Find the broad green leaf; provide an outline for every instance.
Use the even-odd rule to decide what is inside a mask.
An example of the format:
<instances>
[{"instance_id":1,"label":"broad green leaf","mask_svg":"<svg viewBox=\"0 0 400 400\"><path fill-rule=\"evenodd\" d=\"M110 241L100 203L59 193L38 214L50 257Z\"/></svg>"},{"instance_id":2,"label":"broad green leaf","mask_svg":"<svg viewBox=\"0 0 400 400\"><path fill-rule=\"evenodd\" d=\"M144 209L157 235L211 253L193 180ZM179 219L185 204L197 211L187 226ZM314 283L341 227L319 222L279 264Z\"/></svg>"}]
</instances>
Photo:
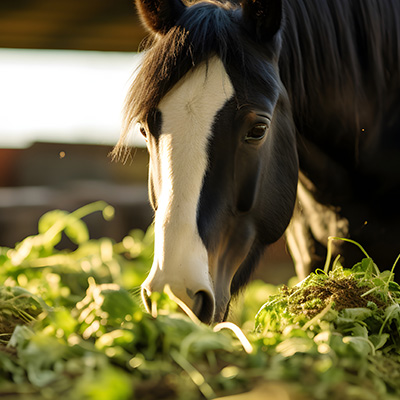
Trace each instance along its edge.
<instances>
[{"instance_id":1,"label":"broad green leaf","mask_svg":"<svg viewBox=\"0 0 400 400\"><path fill-rule=\"evenodd\" d=\"M369 339L374 346L375 348L375 350L381 349L387 342L390 337L390 335L386 333L382 334L377 334L371 335L370 334Z\"/></svg>"}]
</instances>

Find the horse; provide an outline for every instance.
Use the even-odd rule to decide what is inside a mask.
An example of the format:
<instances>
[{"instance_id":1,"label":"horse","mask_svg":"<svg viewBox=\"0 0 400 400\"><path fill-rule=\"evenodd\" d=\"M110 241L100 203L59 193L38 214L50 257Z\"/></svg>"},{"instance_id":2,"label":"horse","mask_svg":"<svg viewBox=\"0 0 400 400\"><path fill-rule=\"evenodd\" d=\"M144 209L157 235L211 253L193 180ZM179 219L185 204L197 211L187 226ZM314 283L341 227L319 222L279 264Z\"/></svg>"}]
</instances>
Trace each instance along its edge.
<instances>
[{"instance_id":1,"label":"horse","mask_svg":"<svg viewBox=\"0 0 400 400\"><path fill-rule=\"evenodd\" d=\"M208 0L187 4L179 0L137 0L136 5L142 22L149 33L143 60L126 98L124 128L114 154L120 154L129 130L138 122L149 151L149 199L154 210L155 243L153 265L142 287L142 297L148 308L151 293L164 290L165 285L205 323L216 323L227 319L231 299L248 283L265 249L285 234L299 277L304 277L324 262L328 235L350 238L364 245L375 262L382 268L391 268L400 246L400 0L242 0L240 4L229 1ZM335 242L332 252L341 254L347 264L360 259L359 250L346 242Z\"/></svg>"}]
</instances>

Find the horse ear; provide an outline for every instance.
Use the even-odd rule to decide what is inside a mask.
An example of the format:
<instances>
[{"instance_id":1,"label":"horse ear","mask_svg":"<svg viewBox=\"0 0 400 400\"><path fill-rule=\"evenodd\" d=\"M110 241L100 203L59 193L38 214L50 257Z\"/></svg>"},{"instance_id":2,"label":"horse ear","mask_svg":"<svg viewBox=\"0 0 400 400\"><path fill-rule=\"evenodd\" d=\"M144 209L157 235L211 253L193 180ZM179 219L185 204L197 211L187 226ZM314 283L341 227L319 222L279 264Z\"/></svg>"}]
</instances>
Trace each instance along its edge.
<instances>
[{"instance_id":1,"label":"horse ear","mask_svg":"<svg viewBox=\"0 0 400 400\"><path fill-rule=\"evenodd\" d=\"M241 4L243 12L243 21L247 30L253 30L259 40L264 41L272 38L280 29L282 21L283 9L282 0L242 0Z\"/></svg>"},{"instance_id":2,"label":"horse ear","mask_svg":"<svg viewBox=\"0 0 400 400\"><path fill-rule=\"evenodd\" d=\"M183 13L186 7L181 0L136 0L136 5L141 19L146 28L152 32L164 34L174 26L179 18Z\"/></svg>"}]
</instances>

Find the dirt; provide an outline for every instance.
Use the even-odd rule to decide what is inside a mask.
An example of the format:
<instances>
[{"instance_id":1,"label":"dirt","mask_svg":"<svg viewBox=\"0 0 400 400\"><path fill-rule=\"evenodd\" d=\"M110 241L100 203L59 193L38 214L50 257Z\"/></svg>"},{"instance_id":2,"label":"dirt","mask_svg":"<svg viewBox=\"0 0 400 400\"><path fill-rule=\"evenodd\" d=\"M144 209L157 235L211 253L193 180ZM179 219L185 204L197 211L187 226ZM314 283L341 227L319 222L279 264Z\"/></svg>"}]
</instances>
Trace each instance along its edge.
<instances>
[{"instance_id":1,"label":"dirt","mask_svg":"<svg viewBox=\"0 0 400 400\"><path fill-rule=\"evenodd\" d=\"M322 281L318 285L310 286L300 289L295 287L291 288L285 287L282 289L284 294L291 297L289 305L289 311L294 314L305 314L307 317L312 318L324 309L328 304L333 303L332 308L337 311L348 308L356 308L367 307L368 303L372 302L376 304L378 308L384 307L384 303L378 298L372 294L361 296L371 288L367 287L360 287L355 279L351 278L338 279L328 278Z\"/></svg>"}]
</instances>

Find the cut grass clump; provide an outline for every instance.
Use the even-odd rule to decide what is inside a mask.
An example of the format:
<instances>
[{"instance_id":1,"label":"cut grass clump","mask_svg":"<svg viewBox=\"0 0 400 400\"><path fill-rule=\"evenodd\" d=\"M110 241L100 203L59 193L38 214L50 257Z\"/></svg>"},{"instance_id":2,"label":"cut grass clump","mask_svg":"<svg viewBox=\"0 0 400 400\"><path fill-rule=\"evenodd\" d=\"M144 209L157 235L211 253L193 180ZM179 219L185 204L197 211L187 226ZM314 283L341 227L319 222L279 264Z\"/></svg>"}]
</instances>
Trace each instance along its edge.
<instances>
[{"instance_id":1,"label":"cut grass clump","mask_svg":"<svg viewBox=\"0 0 400 400\"><path fill-rule=\"evenodd\" d=\"M365 258L351 269L343 268L336 260L331 271L317 271L298 284L292 287L283 286L277 295L272 296L261 308L256 317L256 330L260 343L264 344L263 351L270 355L271 363L276 363L274 373L278 370L280 379L289 379L287 374L290 370L289 380L299 382L305 387L313 381L312 398L333 398L394 399L400 397L400 287L394 280L394 268L390 271L380 271L367 254Z\"/></svg>"},{"instance_id":2,"label":"cut grass clump","mask_svg":"<svg viewBox=\"0 0 400 400\"><path fill-rule=\"evenodd\" d=\"M281 292L283 296L287 297L289 313L296 315L303 314L308 318L312 318L322 311L326 307L331 304L333 310L339 311L349 308L362 308L374 304L379 308L384 308L385 303L373 293L367 293L373 286L360 286L359 282L352 276L338 278L323 274L312 276L313 281L299 287L288 288L286 285L281 288Z\"/></svg>"},{"instance_id":3,"label":"cut grass clump","mask_svg":"<svg viewBox=\"0 0 400 400\"><path fill-rule=\"evenodd\" d=\"M26 324L32 323L43 310L44 303L38 298L22 288L18 287L10 287L0 286L0 344L7 344L16 326Z\"/></svg>"}]
</instances>

